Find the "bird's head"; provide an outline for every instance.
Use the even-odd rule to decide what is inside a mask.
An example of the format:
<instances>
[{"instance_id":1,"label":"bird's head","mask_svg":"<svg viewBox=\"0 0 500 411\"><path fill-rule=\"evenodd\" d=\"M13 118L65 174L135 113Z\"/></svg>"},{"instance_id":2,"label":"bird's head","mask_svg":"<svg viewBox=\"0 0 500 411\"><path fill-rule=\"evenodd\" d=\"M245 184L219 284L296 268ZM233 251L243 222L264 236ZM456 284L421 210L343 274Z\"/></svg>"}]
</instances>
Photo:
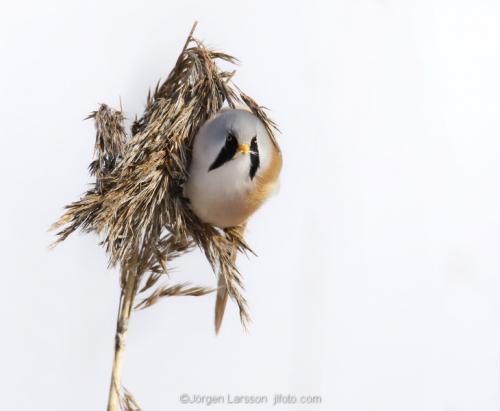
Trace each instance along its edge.
<instances>
[{"instance_id":1,"label":"bird's head","mask_svg":"<svg viewBox=\"0 0 500 411\"><path fill-rule=\"evenodd\" d=\"M193 162L199 167L205 168L207 173L244 172L252 181L261 165L261 150L268 146L269 138L261 122L253 113L239 109L222 110L218 115L203 126L196 137L193 150Z\"/></svg>"}]
</instances>

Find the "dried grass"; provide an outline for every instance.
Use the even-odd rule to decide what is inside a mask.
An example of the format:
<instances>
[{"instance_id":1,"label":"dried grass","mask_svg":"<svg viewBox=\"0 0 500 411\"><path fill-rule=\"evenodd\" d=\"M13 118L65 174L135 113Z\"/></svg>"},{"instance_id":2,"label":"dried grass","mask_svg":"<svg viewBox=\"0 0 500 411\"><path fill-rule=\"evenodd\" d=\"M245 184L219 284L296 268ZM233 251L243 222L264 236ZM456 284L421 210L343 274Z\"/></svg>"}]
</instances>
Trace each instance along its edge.
<instances>
[{"instance_id":1,"label":"dried grass","mask_svg":"<svg viewBox=\"0 0 500 411\"><path fill-rule=\"evenodd\" d=\"M124 117L121 111L102 105L90 115L96 126L95 158L89 166L90 173L95 177L95 183L80 199L66 206L66 211L52 228L59 230L54 245L64 240L76 230L96 233L103 237L102 244L108 253L110 266L120 266L122 294L117 329L117 352L122 351L130 312L136 295L152 289L168 271L168 262L196 246L201 249L230 296L238 305L242 323L245 327L249 320L247 304L243 294L243 280L235 264L235 253L251 251L244 240L241 228L222 230L202 222L192 213L187 199L183 198L183 186L187 179L193 140L200 126L226 105L233 108L237 105L245 106L260 117L274 142L275 126L258 104L238 89L231 81L234 72L221 71L217 65L217 60L235 64L237 59L225 53L208 49L193 36L195 24L173 69L166 80L149 93L144 115L133 123L131 135L128 139L123 124ZM184 285L160 286L138 304L138 308L145 308L155 303L160 297L176 295L203 295L213 290L202 287L188 287ZM110 395L118 397L119 375L111 384ZM115 355L115 365L122 360Z\"/></svg>"}]
</instances>

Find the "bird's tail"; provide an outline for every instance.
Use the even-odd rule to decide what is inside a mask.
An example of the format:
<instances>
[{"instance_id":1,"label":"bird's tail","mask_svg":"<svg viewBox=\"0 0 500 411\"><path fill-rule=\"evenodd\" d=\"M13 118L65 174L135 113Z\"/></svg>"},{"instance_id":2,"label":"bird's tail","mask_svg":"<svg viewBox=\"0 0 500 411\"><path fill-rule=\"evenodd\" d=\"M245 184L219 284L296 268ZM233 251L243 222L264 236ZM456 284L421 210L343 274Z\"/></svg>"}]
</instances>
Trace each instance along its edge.
<instances>
[{"instance_id":1,"label":"bird's tail","mask_svg":"<svg viewBox=\"0 0 500 411\"><path fill-rule=\"evenodd\" d=\"M215 327L215 333L218 334L224 316L225 308L227 303L228 297L228 291L225 282L224 278L220 275L218 282L218 288L216 298L214 323Z\"/></svg>"},{"instance_id":2,"label":"bird's tail","mask_svg":"<svg viewBox=\"0 0 500 411\"><path fill-rule=\"evenodd\" d=\"M217 295L216 294L215 314L214 322L215 332L218 335L224 315L225 309L229 295L225 276L221 273L219 273ZM245 231L246 223L241 224L241 225L224 230L227 236L234 241L237 239L239 243L244 243L243 235ZM235 265L238 251L238 248L233 248L230 253L230 259L233 265ZM249 249L246 243L244 248Z\"/></svg>"}]
</instances>

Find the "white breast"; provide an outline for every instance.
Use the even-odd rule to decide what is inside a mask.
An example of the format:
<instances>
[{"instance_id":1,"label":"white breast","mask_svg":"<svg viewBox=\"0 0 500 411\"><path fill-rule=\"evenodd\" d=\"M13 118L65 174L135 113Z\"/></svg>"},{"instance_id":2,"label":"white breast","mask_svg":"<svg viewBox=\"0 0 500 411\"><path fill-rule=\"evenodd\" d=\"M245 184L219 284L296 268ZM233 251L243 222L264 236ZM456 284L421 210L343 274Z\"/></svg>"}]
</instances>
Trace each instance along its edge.
<instances>
[{"instance_id":1,"label":"white breast","mask_svg":"<svg viewBox=\"0 0 500 411\"><path fill-rule=\"evenodd\" d=\"M209 172L203 168L195 166L191 167L191 173L190 178L185 188L185 195L189 199L194 213L203 221L223 228L235 226L243 223L247 215L246 210L248 202L248 197L251 193L254 183L249 176L250 163L248 155L242 155L238 158L234 159L223 166Z\"/></svg>"}]
</instances>

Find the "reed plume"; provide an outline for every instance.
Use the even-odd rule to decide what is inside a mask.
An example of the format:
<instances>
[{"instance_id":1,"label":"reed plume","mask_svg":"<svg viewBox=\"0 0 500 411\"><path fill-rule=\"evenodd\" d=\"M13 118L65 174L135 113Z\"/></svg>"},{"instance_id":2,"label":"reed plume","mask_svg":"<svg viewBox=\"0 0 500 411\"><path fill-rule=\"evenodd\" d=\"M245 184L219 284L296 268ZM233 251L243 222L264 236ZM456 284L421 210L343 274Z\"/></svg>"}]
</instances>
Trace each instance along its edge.
<instances>
[{"instance_id":1,"label":"reed plume","mask_svg":"<svg viewBox=\"0 0 500 411\"><path fill-rule=\"evenodd\" d=\"M147 308L166 296L200 296L215 291L211 288L182 284L160 284L160 280L168 274L170 261L196 247L202 251L219 279L219 284L238 305L242 325L246 327L250 318L243 290L243 279L235 264L235 257L238 252L252 252L243 237L242 227L223 230L201 222L190 209L188 200L183 197L183 186L187 179L193 140L201 125L226 105L230 107L245 106L260 118L273 140L276 127L257 103L232 83L233 72L223 71L217 65L218 60L234 64L238 61L226 53L209 49L193 36L195 23L173 68L167 78L148 94L145 110L142 116L134 121L129 137L123 125L124 114L103 104L87 118L94 119L96 130L95 153L89 168L90 174L96 178L93 185L80 199L66 206L66 211L51 228L59 231L54 245L63 241L76 230L100 235L109 258L109 266L119 266L121 292L116 329L115 350L109 396L108 411L140 409L130 393L121 386L122 363L130 316L133 308ZM216 314L217 329L224 312ZM135 302L140 295L141 302Z\"/></svg>"}]
</instances>

